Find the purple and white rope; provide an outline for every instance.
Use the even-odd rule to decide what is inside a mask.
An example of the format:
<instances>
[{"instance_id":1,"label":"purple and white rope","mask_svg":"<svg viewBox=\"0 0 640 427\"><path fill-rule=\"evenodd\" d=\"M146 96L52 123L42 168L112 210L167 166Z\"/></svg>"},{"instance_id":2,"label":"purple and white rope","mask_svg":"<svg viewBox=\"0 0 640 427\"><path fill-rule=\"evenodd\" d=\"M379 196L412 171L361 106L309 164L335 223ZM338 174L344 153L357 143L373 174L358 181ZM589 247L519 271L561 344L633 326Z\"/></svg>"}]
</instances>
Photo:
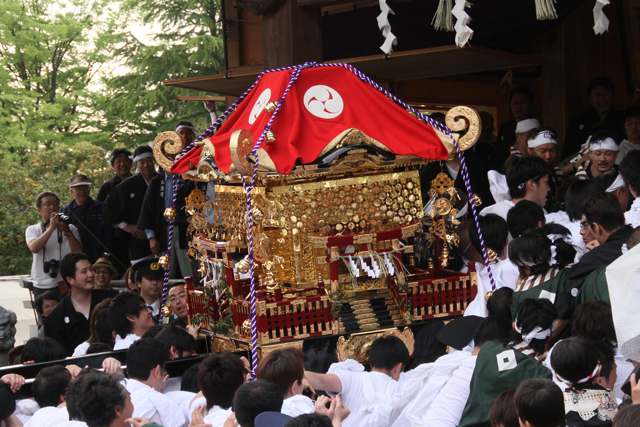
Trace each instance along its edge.
<instances>
[{"instance_id":1,"label":"purple and white rope","mask_svg":"<svg viewBox=\"0 0 640 427\"><path fill-rule=\"evenodd\" d=\"M252 363L251 380L256 379L256 371L258 363L256 304L255 276L253 250L253 239L251 199L251 192L254 187L259 165L259 159L257 152L263 141L282 105L293 83L298 77L302 69L311 66L306 63L304 65L296 67L290 78L289 83L283 94L282 98L278 101L277 106L264 129L260 137L254 146L251 152L255 159L253 174L249 186L247 186L244 176L241 175L243 187L245 189L247 196L246 208L247 210L249 258L250 264L250 290L251 310L250 314L251 324L252 356Z\"/></svg>"},{"instance_id":2,"label":"purple and white rope","mask_svg":"<svg viewBox=\"0 0 640 427\"><path fill-rule=\"evenodd\" d=\"M168 285L170 274L170 267L172 262L174 262L171 256L171 252L173 241L173 235L175 223L175 216L169 222L168 248L165 254L168 258L169 262L165 269L163 283L162 293L160 303L161 310L167 300L168 290ZM177 174L173 174L173 179L172 192L173 190L171 207L175 212L177 205L177 195L181 176ZM162 325L162 312L159 317L158 323Z\"/></svg>"}]
</instances>

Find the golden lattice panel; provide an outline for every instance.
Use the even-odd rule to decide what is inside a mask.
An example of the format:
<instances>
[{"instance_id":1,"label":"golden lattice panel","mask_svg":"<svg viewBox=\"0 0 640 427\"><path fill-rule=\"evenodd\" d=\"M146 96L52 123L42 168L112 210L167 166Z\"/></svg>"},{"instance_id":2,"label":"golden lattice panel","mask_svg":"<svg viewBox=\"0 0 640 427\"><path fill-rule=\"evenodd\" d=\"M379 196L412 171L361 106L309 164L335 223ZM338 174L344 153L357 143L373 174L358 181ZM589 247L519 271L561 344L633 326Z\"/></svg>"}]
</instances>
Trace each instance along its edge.
<instances>
[{"instance_id":1,"label":"golden lattice panel","mask_svg":"<svg viewBox=\"0 0 640 427\"><path fill-rule=\"evenodd\" d=\"M419 173L415 170L404 172L351 178L313 183L276 187L272 189L275 198L278 222L282 234L326 236L359 234L392 229L418 221L423 215Z\"/></svg>"}]
</instances>

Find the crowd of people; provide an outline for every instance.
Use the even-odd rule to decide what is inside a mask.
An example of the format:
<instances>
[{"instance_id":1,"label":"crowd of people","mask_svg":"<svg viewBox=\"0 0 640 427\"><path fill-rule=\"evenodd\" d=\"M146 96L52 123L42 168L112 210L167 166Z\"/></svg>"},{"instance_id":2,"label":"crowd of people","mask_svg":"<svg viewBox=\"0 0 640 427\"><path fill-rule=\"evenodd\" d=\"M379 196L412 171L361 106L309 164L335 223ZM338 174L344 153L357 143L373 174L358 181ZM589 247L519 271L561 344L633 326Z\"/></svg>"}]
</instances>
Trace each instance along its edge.
<instances>
[{"instance_id":1,"label":"crowd of people","mask_svg":"<svg viewBox=\"0 0 640 427\"><path fill-rule=\"evenodd\" d=\"M241 427L362 426L449 426L540 427L610 425L621 427L640 425L640 387L632 373L638 361L620 351L610 302L611 285L624 289L625 283L608 283L607 267L640 243L640 203L636 199L640 192L640 108L632 106L621 112L612 105L614 86L608 78L595 78L588 87L593 109L570 121L560 160L558 133L531 115L534 92L523 86L511 92L512 120L500 126L497 138L492 137L493 119L488 110L479 110L484 125L480 141L464 154L473 192L481 197L479 227L463 213L458 216L460 244L451 250L450 270L477 272L477 294L462 316L449 322L432 322L437 339L417 333L416 353L411 357L404 343L394 335L377 338L368 349L369 370L353 360L331 364L327 372L312 367L295 349L287 348L264 353L252 382L249 361L232 353L215 353L188 368L181 377L169 377L164 366L168 361L196 356L197 327L189 326L184 282L172 285L167 296L174 314L164 319L159 306L164 273L156 257L168 249L168 224L162 213L173 203L173 178L168 171L156 172L151 147L141 145L132 154L124 148L114 150L109 160L116 175L101 186L96 201L89 196L91 182L82 174L70 179L71 202L61 209L59 196L45 191L35 201L43 222L27 228L26 241L34 256L32 272L37 311L44 321L40 336L11 351L11 364L49 362L76 356L126 349L126 380L116 359L105 359L103 373L70 365L42 368L33 384L33 398L12 402L12 395L25 381L15 373L3 377L1 418L6 425L99 427L133 425ZM176 225L170 274L173 279L190 276L194 270L186 254L186 232L190 219L180 204L197 184L186 180L177 189ZM420 169L423 198L428 208L430 183L439 172L447 173L460 193L466 193L458 155L448 161L428 163ZM175 129L190 144L198 133L190 122L180 121ZM127 291L111 290L108 282L123 276ZM130 175L133 162L139 173Z\"/></svg>"}]
</instances>

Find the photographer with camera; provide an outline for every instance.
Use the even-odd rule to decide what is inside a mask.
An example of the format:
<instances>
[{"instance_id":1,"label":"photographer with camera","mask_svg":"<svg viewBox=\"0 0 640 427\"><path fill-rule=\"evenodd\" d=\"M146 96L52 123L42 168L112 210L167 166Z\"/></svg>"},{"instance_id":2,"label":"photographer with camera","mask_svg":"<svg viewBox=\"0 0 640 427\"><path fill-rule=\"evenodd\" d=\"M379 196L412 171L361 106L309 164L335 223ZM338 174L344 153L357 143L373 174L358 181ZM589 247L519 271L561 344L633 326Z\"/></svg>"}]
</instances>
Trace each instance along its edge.
<instances>
[{"instance_id":1,"label":"photographer with camera","mask_svg":"<svg viewBox=\"0 0 640 427\"><path fill-rule=\"evenodd\" d=\"M46 191L38 195L36 201L37 212L42 216L42 222L28 227L25 233L25 240L33 255L33 260L31 272L31 277L33 281L33 293L35 298L49 290L60 294L59 285L64 282L59 272L60 260L67 254L73 252L82 252L82 246L77 228L69 224L68 217L58 213L60 203L59 198L55 193Z\"/></svg>"}]
</instances>

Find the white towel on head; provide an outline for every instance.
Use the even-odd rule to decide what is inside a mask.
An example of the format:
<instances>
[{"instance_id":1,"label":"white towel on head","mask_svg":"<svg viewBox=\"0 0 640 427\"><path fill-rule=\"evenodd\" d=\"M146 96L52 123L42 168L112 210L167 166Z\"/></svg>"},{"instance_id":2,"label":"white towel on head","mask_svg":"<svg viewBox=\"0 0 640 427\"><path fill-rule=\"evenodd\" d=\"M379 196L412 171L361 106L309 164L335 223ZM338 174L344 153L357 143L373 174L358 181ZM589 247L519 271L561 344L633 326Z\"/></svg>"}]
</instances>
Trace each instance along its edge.
<instances>
[{"instance_id":1,"label":"white towel on head","mask_svg":"<svg viewBox=\"0 0 640 427\"><path fill-rule=\"evenodd\" d=\"M491 193L494 199L496 204L505 201L511 200L511 196L509 194L509 189L507 183L506 176L497 172L498 171L492 170L488 172L488 179Z\"/></svg>"},{"instance_id":2,"label":"white towel on head","mask_svg":"<svg viewBox=\"0 0 640 427\"><path fill-rule=\"evenodd\" d=\"M609 290L611 306L618 345L621 353L631 360L640 361L640 324L637 320L637 313L640 306L640 244L625 253L606 268L606 277Z\"/></svg>"}]
</instances>

